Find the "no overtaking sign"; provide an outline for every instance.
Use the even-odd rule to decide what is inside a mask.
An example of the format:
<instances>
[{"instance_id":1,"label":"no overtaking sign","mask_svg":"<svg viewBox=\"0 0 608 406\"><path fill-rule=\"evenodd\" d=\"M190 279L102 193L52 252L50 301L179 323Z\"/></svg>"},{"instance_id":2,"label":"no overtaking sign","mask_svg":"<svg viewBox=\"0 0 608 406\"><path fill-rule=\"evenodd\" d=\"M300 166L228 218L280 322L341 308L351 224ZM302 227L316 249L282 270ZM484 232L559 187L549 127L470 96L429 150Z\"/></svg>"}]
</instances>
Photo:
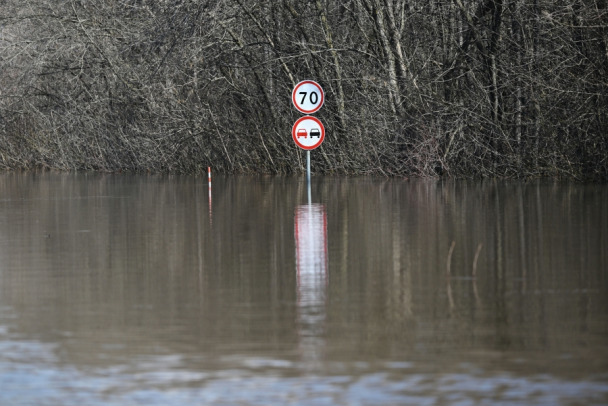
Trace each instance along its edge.
<instances>
[{"instance_id":1,"label":"no overtaking sign","mask_svg":"<svg viewBox=\"0 0 608 406\"><path fill-rule=\"evenodd\" d=\"M323 142L325 135L325 130L323 124L316 117L310 116L304 116L296 121L292 128L292 137L296 144L301 148L309 151L315 149Z\"/></svg>"},{"instance_id":2,"label":"no overtaking sign","mask_svg":"<svg viewBox=\"0 0 608 406\"><path fill-rule=\"evenodd\" d=\"M301 148L308 151L315 149L323 142L325 135L325 130L323 124L316 117L310 116L304 116L297 120L292 128L292 137L295 143ZM306 80L298 83L294 88L292 92L292 101L297 110L305 114L312 114L318 111L322 107L324 100L324 94L323 90L319 84L311 80Z\"/></svg>"}]
</instances>

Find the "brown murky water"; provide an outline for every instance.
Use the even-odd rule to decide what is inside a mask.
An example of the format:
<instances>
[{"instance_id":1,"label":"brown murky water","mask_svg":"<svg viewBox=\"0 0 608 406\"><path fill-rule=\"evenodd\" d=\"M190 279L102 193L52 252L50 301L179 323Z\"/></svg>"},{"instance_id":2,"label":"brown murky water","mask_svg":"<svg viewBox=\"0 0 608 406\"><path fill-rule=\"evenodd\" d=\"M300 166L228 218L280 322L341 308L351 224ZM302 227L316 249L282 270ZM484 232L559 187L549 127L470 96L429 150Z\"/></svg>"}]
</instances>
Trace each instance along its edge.
<instances>
[{"instance_id":1,"label":"brown murky water","mask_svg":"<svg viewBox=\"0 0 608 406\"><path fill-rule=\"evenodd\" d=\"M0 174L0 405L473 405L608 405L608 186L545 182L408 181L362 178L313 178L312 205L308 205L305 185L300 177L215 177L211 197L205 178L84 174Z\"/></svg>"}]
</instances>

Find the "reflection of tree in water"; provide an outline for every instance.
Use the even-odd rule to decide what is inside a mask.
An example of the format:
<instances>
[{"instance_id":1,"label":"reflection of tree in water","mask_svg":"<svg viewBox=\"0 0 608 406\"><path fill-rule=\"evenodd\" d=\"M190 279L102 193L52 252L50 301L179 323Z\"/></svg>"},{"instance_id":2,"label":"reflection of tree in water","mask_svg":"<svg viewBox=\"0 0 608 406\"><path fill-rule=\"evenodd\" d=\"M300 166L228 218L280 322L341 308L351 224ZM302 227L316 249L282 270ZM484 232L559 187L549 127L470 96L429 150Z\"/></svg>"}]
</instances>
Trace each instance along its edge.
<instances>
[{"instance_id":1,"label":"reflection of tree in water","mask_svg":"<svg viewBox=\"0 0 608 406\"><path fill-rule=\"evenodd\" d=\"M337 321L348 327L357 321L358 334L344 334L361 353L373 351L376 355L409 352L415 353L422 349L451 351L455 349L540 349L552 346L576 345L578 324L586 327L607 302L599 295L604 287L601 270L606 262L607 220L606 212L607 191L604 187L546 182L514 183L489 181L428 181L407 182L385 181L357 183L357 188L342 181L336 198L328 202L328 213L338 213L338 220L330 224L331 245L341 247L332 257L331 298L341 297L341 302L332 300L328 309L328 328L332 329L327 345L333 347ZM393 348L376 344L398 339L401 346ZM559 326L567 321L577 325L567 331Z\"/></svg>"},{"instance_id":2,"label":"reflection of tree in water","mask_svg":"<svg viewBox=\"0 0 608 406\"><path fill-rule=\"evenodd\" d=\"M313 222L331 237L319 245L320 237L296 246L294 222L300 223L293 178L237 178L213 181L213 228L208 219L208 190L205 179L54 174L34 175L13 173L0 177L3 213L0 240L0 305L11 308L11 328L30 339L57 344L62 359L79 365L115 362L136 355L167 353L184 355L188 362L234 353L290 357L322 363L326 359L342 361L367 355L374 359L406 358L430 352L461 355L466 350L504 351L572 348L575 355L582 341L594 349L604 336L598 321L606 310L605 279L608 218L606 189L590 185L560 185L534 182L515 185L509 183L326 179L313 186L325 206L311 206ZM450 277L445 279L449 255Z\"/></svg>"},{"instance_id":3,"label":"reflection of tree in water","mask_svg":"<svg viewBox=\"0 0 608 406\"><path fill-rule=\"evenodd\" d=\"M69 174L9 174L0 180L2 196L19 196L4 207L13 219L3 229L5 243L0 246L3 268L0 274L0 304L10 306L18 316L14 321L16 330L33 338L61 343L61 354L78 363L111 362L138 354L193 352L201 356L220 354L252 344L265 350L279 346L296 347L297 338L292 328L285 328L284 320L295 320L294 307L281 304L295 302L295 274L284 272L285 263L293 263L293 240L284 238L285 224L292 224L294 202L289 199L289 183L236 178L214 182L214 222L211 228L208 216L208 188L205 181L191 177L79 175Z\"/></svg>"}]
</instances>

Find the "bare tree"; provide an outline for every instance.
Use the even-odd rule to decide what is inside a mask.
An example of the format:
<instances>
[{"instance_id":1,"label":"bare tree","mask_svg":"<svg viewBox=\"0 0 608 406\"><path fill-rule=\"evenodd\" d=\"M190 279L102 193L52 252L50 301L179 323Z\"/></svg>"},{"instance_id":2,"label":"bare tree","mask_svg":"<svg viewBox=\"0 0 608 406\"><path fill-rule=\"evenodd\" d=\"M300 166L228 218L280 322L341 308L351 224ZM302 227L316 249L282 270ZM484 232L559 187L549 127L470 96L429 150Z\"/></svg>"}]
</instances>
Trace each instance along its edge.
<instances>
[{"instance_id":1,"label":"bare tree","mask_svg":"<svg viewBox=\"0 0 608 406\"><path fill-rule=\"evenodd\" d=\"M317 0L310 2L255 0L174 0L30 1L4 0L0 9L0 167L182 172L196 173L213 164L220 171L286 173L303 170L302 155L291 140L290 129L298 115L288 100L294 84L307 77L322 83L328 95L319 116L327 126L327 140L313 156L316 171L416 176L555 176L608 179L608 90L608 10L601 0L458 0L446 1L398 0Z\"/></svg>"}]
</instances>

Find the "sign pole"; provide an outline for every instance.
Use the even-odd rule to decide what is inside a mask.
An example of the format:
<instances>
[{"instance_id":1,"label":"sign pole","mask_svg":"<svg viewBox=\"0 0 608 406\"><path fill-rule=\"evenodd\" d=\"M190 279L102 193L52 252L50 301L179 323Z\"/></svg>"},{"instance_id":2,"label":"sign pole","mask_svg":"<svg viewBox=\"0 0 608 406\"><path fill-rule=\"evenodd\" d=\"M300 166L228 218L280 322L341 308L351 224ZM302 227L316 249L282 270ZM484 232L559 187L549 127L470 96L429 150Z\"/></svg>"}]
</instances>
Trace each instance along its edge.
<instances>
[{"instance_id":1,"label":"sign pole","mask_svg":"<svg viewBox=\"0 0 608 406\"><path fill-rule=\"evenodd\" d=\"M306 150L307 160L307 185L308 195L308 199L309 205L311 202L311 178L310 159L310 150Z\"/></svg>"},{"instance_id":2,"label":"sign pole","mask_svg":"<svg viewBox=\"0 0 608 406\"><path fill-rule=\"evenodd\" d=\"M294 141L298 146L306 151L306 173L309 205L311 202L311 165L310 150L317 148L323 142L325 135L325 129L321 121L308 114L313 114L319 110L323 104L325 98L323 89L318 83L311 80L306 80L298 83L292 91L292 100L293 104L298 111L308 115L297 120L292 128L292 137Z\"/></svg>"}]
</instances>

